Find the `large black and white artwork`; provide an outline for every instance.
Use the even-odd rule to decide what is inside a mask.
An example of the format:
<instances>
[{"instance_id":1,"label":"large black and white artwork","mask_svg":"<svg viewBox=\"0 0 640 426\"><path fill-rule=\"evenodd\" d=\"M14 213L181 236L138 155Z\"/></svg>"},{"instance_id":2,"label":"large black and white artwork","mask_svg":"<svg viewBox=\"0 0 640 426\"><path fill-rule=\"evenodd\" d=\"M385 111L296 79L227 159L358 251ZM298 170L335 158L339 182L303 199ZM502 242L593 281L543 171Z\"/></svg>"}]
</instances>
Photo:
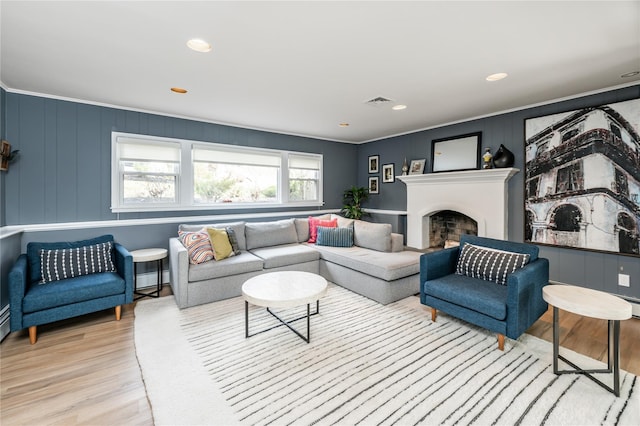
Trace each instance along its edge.
<instances>
[{"instance_id":1,"label":"large black and white artwork","mask_svg":"<svg viewBox=\"0 0 640 426\"><path fill-rule=\"evenodd\" d=\"M628 101L588 108L525 120L525 241L540 244L640 256L640 98Z\"/></svg>"}]
</instances>

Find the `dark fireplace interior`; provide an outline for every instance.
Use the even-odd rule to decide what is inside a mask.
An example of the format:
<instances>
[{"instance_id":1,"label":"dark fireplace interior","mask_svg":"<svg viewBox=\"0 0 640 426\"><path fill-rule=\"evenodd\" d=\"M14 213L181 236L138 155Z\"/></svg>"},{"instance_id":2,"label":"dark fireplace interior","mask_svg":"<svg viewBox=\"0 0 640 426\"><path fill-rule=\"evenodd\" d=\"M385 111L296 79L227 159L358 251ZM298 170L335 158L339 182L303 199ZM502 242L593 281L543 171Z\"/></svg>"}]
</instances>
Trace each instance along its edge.
<instances>
[{"instance_id":1,"label":"dark fireplace interior","mask_svg":"<svg viewBox=\"0 0 640 426\"><path fill-rule=\"evenodd\" d=\"M460 236L466 234L477 235L478 231L477 222L469 217L458 212L448 210L444 210L430 216L430 225L429 248L444 248L446 242L452 243L456 243L460 241Z\"/></svg>"}]
</instances>

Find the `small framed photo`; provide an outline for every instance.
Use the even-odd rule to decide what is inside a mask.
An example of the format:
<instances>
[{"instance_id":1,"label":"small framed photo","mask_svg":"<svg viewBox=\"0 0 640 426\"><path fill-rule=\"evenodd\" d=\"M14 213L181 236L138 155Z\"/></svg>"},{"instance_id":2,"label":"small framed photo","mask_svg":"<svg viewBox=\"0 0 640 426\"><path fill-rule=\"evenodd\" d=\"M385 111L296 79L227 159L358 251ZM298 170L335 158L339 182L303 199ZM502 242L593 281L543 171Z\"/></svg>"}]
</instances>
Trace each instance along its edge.
<instances>
[{"instance_id":1,"label":"small framed photo","mask_svg":"<svg viewBox=\"0 0 640 426\"><path fill-rule=\"evenodd\" d=\"M427 159L421 159L417 160L412 160L411 163L409 171L409 175L412 175L423 174L425 166L426 160Z\"/></svg>"},{"instance_id":2,"label":"small framed photo","mask_svg":"<svg viewBox=\"0 0 640 426\"><path fill-rule=\"evenodd\" d=\"M5 171L7 171L9 166L9 158L11 154L11 145L6 140L2 140L1 142L0 161L0 170Z\"/></svg>"},{"instance_id":3,"label":"small framed photo","mask_svg":"<svg viewBox=\"0 0 640 426\"><path fill-rule=\"evenodd\" d=\"M382 182L385 183L393 183L395 180L394 169L394 165L393 163L391 164L386 164L382 166L382 173L383 177Z\"/></svg>"},{"instance_id":4,"label":"small framed photo","mask_svg":"<svg viewBox=\"0 0 640 426\"><path fill-rule=\"evenodd\" d=\"M369 177L369 182L368 189L370 194L378 194L379 192L379 179L376 175L376 177Z\"/></svg>"},{"instance_id":5,"label":"small framed photo","mask_svg":"<svg viewBox=\"0 0 640 426\"><path fill-rule=\"evenodd\" d=\"M368 156L368 172L371 173L378 173L379 171L379 155Z\"/></svg>"}]
</instances>

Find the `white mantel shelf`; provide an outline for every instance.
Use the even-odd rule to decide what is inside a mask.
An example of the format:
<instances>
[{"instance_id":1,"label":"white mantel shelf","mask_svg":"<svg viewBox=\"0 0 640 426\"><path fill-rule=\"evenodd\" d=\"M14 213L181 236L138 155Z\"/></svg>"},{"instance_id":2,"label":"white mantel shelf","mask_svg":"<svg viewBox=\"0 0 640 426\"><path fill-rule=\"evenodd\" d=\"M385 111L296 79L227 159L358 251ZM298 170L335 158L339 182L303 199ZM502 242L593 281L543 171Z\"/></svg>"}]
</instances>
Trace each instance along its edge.
<instances>
[{"instance_id":1,"label":"white mantel shelf","mask_svg":"<svg viewBox=\"0 0 640 426\"><path fill-rule=\"evenodd\" d=\"M503 168L447 172L400 176L396 177L407 185L407 246L420 249L429 248L430 224L429 216L444 210L451 210L464 214L477 222L479 236L501 239L508 239L508 180L520 170L516 168Z\"/></svg>"},{"instance_id":2,"label":"white mantel shelf","mask_svg":"<svg viewBox=\"0 0 640 426\"><path fill-rule=\"evenodd\" d=\"M488 169L448 172L443 172L401 176L396 177L408 186L414 184L436 184L462 182L493 182L497 181L502 182L506 182L520 170L516 168L497 168L493 169Z\"/></svg>"}]
</instances>

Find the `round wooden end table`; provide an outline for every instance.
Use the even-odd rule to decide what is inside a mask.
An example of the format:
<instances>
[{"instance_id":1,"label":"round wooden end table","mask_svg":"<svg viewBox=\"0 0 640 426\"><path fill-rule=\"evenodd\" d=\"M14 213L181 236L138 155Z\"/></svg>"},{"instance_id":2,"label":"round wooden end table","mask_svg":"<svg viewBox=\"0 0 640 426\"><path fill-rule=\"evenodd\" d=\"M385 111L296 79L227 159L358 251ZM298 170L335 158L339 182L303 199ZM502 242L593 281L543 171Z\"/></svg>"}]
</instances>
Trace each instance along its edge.
<instances>
[{"instance_id":1,"label":"round wooden end table","mask_svg":"<svg viewBox=\"0 0 640 426\"><path fill-rule=\"evenodd\" d=\"M310 342L310 316L319 314L319 299L327 293L327 281L319 275L313 273L296 271L278 271L259 275L248 280L242 285L242 294L245 300L245 338L273 329L274 327L249 335L249 303L257 306L266 307L267 311L302 339L308 343ZM291 308L307 304L307 315L288 321L284 321L269 308ZM307 333L306 337L292 327L292 322L307 318ZM311 314L309 305L316 301L316 311Z\"/></svg>"},{"instance_id":2,"label":"round wooden end table","mask_svg":"<svg viewBox=\"0 0 640 426\"><path fill-rule=\"evenodd\" d=\"M159 248L148 248L136 250L130 252L133 258L134 266L134 295L138 295L133 299L136 300L145 297L151 297L155 298L159 297L162 289L162 260L167 257L168 252L167 249ZM152 261L157 261L157 275L156 290L146 293L139 292L137 289L137 264L143 262L149 262Z\"/></svg>"},{"instance_id":3,"label":"round wooden end table","mask_svg":"<svg viewBox=\"0 0 640 426\"><path fill-rule=\"evenodd\" d=\"M543 299L553 306L553 362L554 374L583 374L604 388L618 396L620 395L619 370L619 355L620 321L631 318L632 312L631 304L620 298L604 292L570 285L548 285L543 288ZM596 369L586 370L579 367L559 354L559 313L558 309L593 318L608 320L607 369ZM596 373L613 373L613 387L608 386L592 375ZM559 358L574 369L572 370L559 370L558 365Z\"/></svg>"}]
</instances>

